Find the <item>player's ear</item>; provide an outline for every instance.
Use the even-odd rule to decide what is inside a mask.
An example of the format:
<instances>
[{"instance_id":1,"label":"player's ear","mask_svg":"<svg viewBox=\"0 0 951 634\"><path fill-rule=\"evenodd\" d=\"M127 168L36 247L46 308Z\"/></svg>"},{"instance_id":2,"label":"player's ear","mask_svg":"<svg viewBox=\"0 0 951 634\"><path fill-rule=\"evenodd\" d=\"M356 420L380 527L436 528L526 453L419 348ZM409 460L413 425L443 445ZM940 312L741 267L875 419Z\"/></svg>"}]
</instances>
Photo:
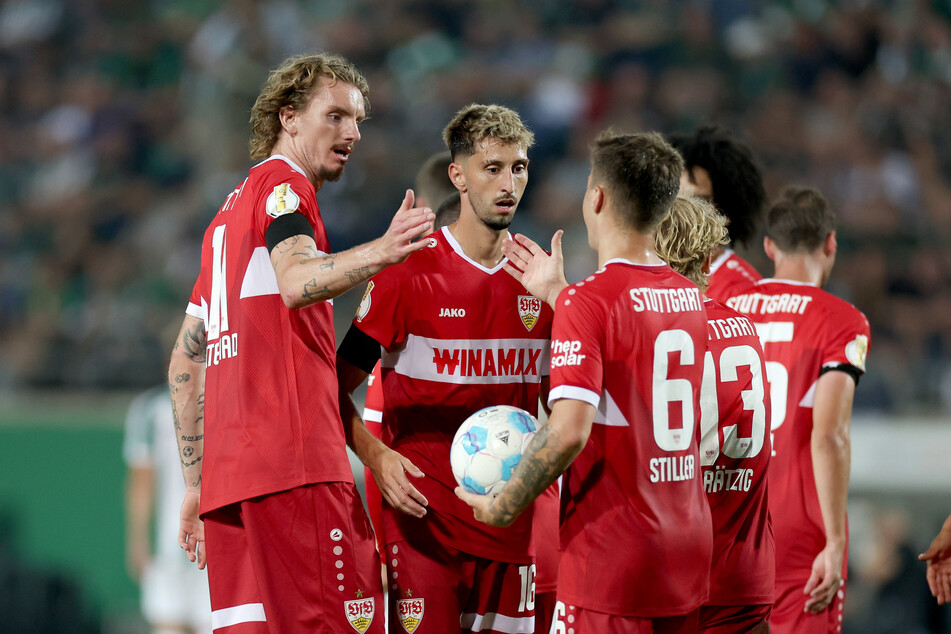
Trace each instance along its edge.
<instances>
[{"instance_id":1,"label":"player's ear","mask_svg":"<svg viewBox=\"0 0 951 634\"><path fill-rule=\"evenodd\" d=\"M281 108L278 113L280 123L283 129L291 136L296 135L297 131L297 111L292 106L286 105Z\"/></svg>"},{"instance_id":2,"label":"player's ear","mask_svg":"<svg viewBox=\"0 0 951 634\"><path fill-rule=\"evenodd\" d=\"M595 185L592 189L592 211L596 214L600 214L603 208L605 199L605 194L603 188L599 185Z\"/></svg>"},{"instance_id":3,"label":"player's ear","mask_svg":"<svg viewBox=\"0 0 951 634\"><path fill-rule=\"evenodd\" d=\"M769 259L775 261L777 249L775 244L769 236L764 236L764 250Z\"/></svg>"},{"instance_id":4,"label":"player's ear","mask_svg":"<svg viewBox=\"0 0 951 634\"><path fill-rule=\"evenodd\" d=\"M713 259L713 251L711 251L705 259L700 271L706 275L710 275L711 266Z\"/></svg>"},{"instance_id":5,"label":"player's ear","mask_svg":"<svg viewBox=\"0 0 951 634\"><path fill-rule=\"evenodd\" d=\"M824 255L829 256L834 256L837 250L837 244L836 233L833 229L827 236L823 244L823 251Z\"/></svg>"},{"instance_id":6,"label":"player's ear","mask_svg":"<svg viewBox=\"0 0 951 634\"><path fill-rule=\"evenodd\" d=\"M460 163L454 161L449 165L448 172L450 180L461 194L467 191L465 176L462 170Z\"/></svg>"}]
</instances>

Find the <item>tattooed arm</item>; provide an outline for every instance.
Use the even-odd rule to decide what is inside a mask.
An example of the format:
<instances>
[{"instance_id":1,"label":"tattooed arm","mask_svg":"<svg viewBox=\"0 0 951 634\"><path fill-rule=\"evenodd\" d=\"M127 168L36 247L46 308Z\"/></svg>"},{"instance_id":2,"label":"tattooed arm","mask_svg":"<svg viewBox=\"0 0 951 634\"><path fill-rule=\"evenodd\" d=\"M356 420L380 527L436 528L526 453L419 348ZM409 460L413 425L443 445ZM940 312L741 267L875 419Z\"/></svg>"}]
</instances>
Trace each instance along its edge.
<instances>
[{"instance_id":1,"label":"tattooed arm","mask_svg":"<svg viewBox=\"0 0 951 634\"><path fill-rule=\"evenodd\" d=\"M204 568L204 551L198 547L204 540L203 526L198 516L198 505L200 497L203 449L204 386L205 372L206 334L203 320L187 315L173 349L169 369L169 387L172 401L174 425L186 488L186 492L181 511L179 542L186 552L190 561L197 561L199 568Z\"/></svg>"},{"instance_id":2,"label":"tattooed arm","mask_svg":"<svg viewBox=\"0 0 951 634\"><path fill-rule=\"evenodd\" d=\"M289 308L299 308L335 297L360 284L387 266L401 262L413 252L426 246L426 241L414 239L431 231L434 216L430 208L413 208L414 198L412 190L408 190L403 202L384 236L370 242L339 253L319 255L314 238L303 234L291 236L274 246L270 254L282 298Z\"/></svg>"},{"instance_id":3,"label":"tattooed arm","mask_svg":"<svg viewBox=\"0 0 951 634\"><path fill-rule=\"evenodd\" d=\"M560 399L555 402L548 423L541 428L532 440L511 478L496 497L481 496L468 493L458 486L455 491L458 497L473 507L475 519L494 526L508 526L549 486L560 476L585 446L590 433L596 409L586 402L570 399Z\"/></svg>"}]
</instances>

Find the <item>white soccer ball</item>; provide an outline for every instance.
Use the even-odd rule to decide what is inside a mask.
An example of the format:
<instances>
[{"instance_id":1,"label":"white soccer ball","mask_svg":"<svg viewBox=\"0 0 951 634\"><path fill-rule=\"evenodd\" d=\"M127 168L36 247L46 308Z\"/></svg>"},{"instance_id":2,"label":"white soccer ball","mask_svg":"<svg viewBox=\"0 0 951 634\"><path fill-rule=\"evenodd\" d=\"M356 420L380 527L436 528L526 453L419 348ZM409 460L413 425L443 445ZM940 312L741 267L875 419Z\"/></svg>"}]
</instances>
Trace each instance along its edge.
<instances>
[{"instance_id":1,"label":"white soccer ball","mask_svg":"<svg viewBox=\"0 0 951 634\"><path fill-rule=\"evenodd\" d=\"M537 421L529 412L513 406L498 405L482 409L469 416L460 426L452 442L450 453L450 462L455 479L466 491L483 495L490 495L500 490L511 476L537 429Z\"/></svg>"}]
</instances>

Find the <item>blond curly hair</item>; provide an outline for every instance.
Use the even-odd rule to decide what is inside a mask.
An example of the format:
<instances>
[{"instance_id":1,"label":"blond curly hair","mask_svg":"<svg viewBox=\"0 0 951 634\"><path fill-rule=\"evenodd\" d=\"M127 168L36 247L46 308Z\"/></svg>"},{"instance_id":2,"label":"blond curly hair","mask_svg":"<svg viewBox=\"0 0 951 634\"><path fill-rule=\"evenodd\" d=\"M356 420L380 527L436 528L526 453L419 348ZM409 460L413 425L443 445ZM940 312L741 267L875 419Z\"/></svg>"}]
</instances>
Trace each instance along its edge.
<instances>
[{"instance_id":1,"label":"blond curly hair","mask_svg":"<svg viewBox=\"0 0 951 634\"><path fill-rule=\"evenodd\" d=\"M365 112L369 113L369 87L366 79L355 66L343 57L335 54L323 53L314 55L297 55L289 57L278 67L271 72L251 111L251 135L249 145L251 159L262 159L270 156L282 129L279 114L283 107L288 106L300 111L305 110L324 77L332 83L340 81L355 87L363 94Z\"/></svg>"},{"instance_id":2,"label":"blond curly hair","mask_svg":"<svg viewBox=\"0 0 951 634\"><path fill-rule=\"evenodd\" d=\"M663 217L655 231L655 248L659 256L669 264L671 268L691 280L704 292L708 289L707 275L702 270L710 254L715 248L730 243L727 228L728 220L716 210L712 204L698 197L677 196L673 202L668 213Z\"/></svg>"}]
</instances>

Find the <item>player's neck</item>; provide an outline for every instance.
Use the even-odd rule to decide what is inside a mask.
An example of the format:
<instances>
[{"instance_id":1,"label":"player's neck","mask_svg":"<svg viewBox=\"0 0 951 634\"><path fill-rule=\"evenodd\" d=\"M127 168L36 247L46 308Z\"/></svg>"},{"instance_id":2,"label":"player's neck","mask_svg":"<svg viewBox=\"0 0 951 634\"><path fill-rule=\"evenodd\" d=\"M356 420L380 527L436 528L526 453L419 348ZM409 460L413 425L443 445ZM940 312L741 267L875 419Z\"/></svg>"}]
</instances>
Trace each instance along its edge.
<instances>
[{"instance_id":1,"label":"player's neck","mask_svg":"<svg viewBox=\"0 0 951 634\"><path fill-rule=\"evenodd\" d=\"M275 145L270 156L280 155L285 157L291 161L301 169L314 187L316 192L320 191L325 180L319 177L317 173L308 168L306 163L294 150L289 144L283 143L279 140Z\"/></svg>"},{"instance_id":2,"label":"player's neck","mask_svg":"<svg viewBox=\"0 0 951 634\"><path fill-rule=\"evenodd\" d=\"M821 288L825 280L825 268L822 262L809 255L789 254L778 254L775 261L774 278L810 284Z\"/></svg>"},{"instance_id":3,"label":"player's neck","mask_svg":"<svg viewBox=\"0 0 951 634\"><path fill-rule=\"evenodd\" d=\"M656 265L664 263L655 252L653 234L645 234L634 231L608 231L600 237L597 250L598 254L599 268L612 259L625 259L635 264Z\"/></svg>"},{"instance_id":4,"label":"player's neck","mask_svg":"<svg viewBox=\"0 0 951 634\"><path fill-rule=\"evenodd\" d=\"M495 230L488 227L472 214L463 213L455 223L449 225L448 229L468 258L487 268L494 268L501 260L503 255L501 248L503 241L508 234L507 230Z\"/></svg>"}]
</instances>

